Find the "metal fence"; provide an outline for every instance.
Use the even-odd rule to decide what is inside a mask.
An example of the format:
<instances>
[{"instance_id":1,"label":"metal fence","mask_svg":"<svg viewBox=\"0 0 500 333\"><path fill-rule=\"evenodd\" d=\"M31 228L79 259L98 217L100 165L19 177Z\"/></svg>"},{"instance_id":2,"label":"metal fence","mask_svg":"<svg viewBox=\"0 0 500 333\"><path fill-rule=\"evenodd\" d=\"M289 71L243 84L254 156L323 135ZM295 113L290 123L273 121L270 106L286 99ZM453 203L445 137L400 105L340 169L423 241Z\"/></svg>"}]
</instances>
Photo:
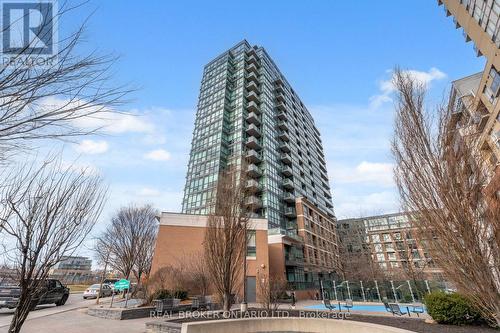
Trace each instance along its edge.
<instances>
[{"instance_id":1,"label":"metal fence","mask_svg":"<svg viewBox=\"0 0 500 333\"><path fill-rule=\"evenodd\" d=\"M320 281L319 289L322 290L323 297L333 300L342 301L348 299L355 301L368 302L381 302L385 299L390 302L398 302L402 303L421 302L425 294L440 290L444 291L448 289L447 283L443 281L434 281L428 280L412 281L408 280L398 281L349 281Z\"/></svg>"}]
</instances>

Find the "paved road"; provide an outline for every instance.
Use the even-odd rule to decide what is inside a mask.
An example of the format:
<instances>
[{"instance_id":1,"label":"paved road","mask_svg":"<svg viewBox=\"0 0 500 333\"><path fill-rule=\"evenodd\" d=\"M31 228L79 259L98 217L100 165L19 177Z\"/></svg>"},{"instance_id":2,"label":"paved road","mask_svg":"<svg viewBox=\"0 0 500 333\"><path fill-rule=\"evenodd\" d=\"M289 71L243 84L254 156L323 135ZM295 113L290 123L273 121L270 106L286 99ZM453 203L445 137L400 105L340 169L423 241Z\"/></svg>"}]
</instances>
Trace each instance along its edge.
<instances>
[{"instance_id":1,"label":"paved road","mask_svg":"<svg viewBox=\"0 0 500 333\"><path fill-rule=\"evenodd\" d=\"M87 307L91 305L95 304L95 300L83 300L81 292L76 294L71 294L67 301L65 305L57 307L54 305L42 305L37 307L35 311L30 312L30 313L25 324L27 327L29 322L33 321L34 322L38 320L47 316L51 316L56 315L62 319L67 312L81 308ZM6 332L12 318L12 314L14 313L14 310L4 309L0 309L0 332ZM101 300L105 301L103 302L109 301L110 298L105 298ZM73 332L71 330L66 332ZM22 332L25 332L24 328ZM52 331L50 332L56 333Z\"/></svg>"}]
</instances>

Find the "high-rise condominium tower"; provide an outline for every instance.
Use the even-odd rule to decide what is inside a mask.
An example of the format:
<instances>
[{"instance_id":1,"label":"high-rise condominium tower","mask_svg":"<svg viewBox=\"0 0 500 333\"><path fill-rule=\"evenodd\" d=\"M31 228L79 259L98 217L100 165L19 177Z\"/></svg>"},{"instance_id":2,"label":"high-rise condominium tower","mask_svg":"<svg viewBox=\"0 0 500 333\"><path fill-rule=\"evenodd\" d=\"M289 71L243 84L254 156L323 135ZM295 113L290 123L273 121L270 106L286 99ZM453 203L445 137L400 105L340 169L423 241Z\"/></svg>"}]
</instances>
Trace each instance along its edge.
<instances>
[{"instance_id":1,"label":"high-rise condominium tower","mask_svg":"<svg viewBox=\"0 0 500 333\"><path fill-rule=\"evenodd\" d=\"M487 182L485 192L489 195L500 195L498 188L500 183L500 51L500 1L496 0L439 0L438 4L443 5L447 16L452 15L456 28L462 28L466 42L473 42L475 51L477 56L485 56L485 66L484 71L453 82L452 97L457 98L462 104L462 108L455 114L453 119L457 121L457 126L467 135L473 135L478 137L478 146L487 166Z\"/></svg>"},{"instance_id":2,"label":"high-rise condominium tower","mask_svg":"<svg viewBox=\"0 0 500 333\"><path fill-rule=\"evenodd\" d=\"M257 194L249 199L258 207L257 215L268 219L269 229L278 229L282 235L288 230L297 230L296 198L304 198L322 212L333 219L334 215L326 166L320 134L311 115L264 48L250 45L247 41L242 41L207 64L204 69L199 98L182 208L183 213L194 214L206 214L210 212L213 192L219 172L230 164L239 163L242 157L250 163L246 166L248 177L247 186L253 188Z\"/></svg>"}]
</instances>

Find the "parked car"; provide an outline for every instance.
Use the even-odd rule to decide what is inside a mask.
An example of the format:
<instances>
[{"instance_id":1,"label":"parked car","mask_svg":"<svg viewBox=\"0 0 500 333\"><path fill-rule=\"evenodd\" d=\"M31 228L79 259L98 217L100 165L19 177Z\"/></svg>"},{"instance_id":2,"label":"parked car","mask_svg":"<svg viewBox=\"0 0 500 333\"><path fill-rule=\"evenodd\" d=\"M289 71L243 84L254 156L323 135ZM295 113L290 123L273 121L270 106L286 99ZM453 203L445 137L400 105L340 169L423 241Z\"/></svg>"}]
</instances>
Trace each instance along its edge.
<instances>
[{"instance_id":1,"label":"parked car","mask_svg":"<svg viewBox=\"0 0 500 333\"><path fill-rule=\"evenodd\" d=\"M117 279L105 279L103 282L103 284L106 284L110 286L114 294L118 293L118 291L115 291L115 289L114 284L118 281L120 280Z\"/></svg>"},{"instance_id":2,"label":"parked car","mask_svg":"<svg viewBox=\"0 0 500 333\"><path fill-rule=\"evenodd\" d=\"M100 292L99 294L100 284L93 284L84 291L83 296L84 299L97 298L98 294L101 297L105 297L113 295L113 291L109 285L105 284L103 284Z\"/></svg>"},{"instance_id":3,"label":"parked car","mask_svg":"<svg viewBox=\"0 0 500 333\"><path fill-rule=\"evenodd\" d=\"M52 279L47 279L43 284L42 288L35 296L32 305L32 310L38 305L55 303L57 307L65 304L69 296L69 289L58 280ZM12 309L17 307L21 290L19 286L12 285L8 286L0 286L0 308L7 308Z\"/></svg>"}]
</instances>

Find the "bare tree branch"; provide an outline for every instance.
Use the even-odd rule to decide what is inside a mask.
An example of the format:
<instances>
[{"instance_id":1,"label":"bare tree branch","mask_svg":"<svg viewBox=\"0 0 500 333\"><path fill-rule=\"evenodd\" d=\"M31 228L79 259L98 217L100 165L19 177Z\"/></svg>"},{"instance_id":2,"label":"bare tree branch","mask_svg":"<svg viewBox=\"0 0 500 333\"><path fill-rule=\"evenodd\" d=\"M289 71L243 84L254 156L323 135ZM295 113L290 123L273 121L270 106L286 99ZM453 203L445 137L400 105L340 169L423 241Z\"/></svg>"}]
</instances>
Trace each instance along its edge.
<instances>
[{"instance_id":1,"label":"bare tree branch","mask_svg":"<svg viewBox=\"0 0 500 333\"><path fill-rule=\"evenodd\" d=\"M9 244L12 243L14 247L9 253L9 258L16 270L22 292L8 332L19 332L21 327L33 305L38 293L41 289L51 269L65 256L71 255L81 244L96 222L101 212L106 196L106 190L99 176L91 175L87 170L77 171L69 167L64 169L58 160L50 160L38 168L35 163L13 170L8 183L0 189L0 200L2 207L0 214L1 230L6 236Z\"/></svg>"},{"instance_id":2,"label":"bare tree branch","mask_svg":"<svg viewBox=\"0 0 500 333\"><path fill-rule=\"evenodd\" d=\"M397 165L395 172L396 181L405 209L411 213L413 225L418 231L422 239L426 240L432 257L444 271L446 277L464 294L472 301L493 324L500 325L500 198L495 193L491 194L483 191L488 179L488 164L483 157L477 143L477 136L472 135L464 136L452 118L467 107L452 99L438 109L438 118L436 122L425 110L425 87L404 71L396 70L394 80L398 95L394 137L392 149Z\"/></svg>"}]
</instances>

